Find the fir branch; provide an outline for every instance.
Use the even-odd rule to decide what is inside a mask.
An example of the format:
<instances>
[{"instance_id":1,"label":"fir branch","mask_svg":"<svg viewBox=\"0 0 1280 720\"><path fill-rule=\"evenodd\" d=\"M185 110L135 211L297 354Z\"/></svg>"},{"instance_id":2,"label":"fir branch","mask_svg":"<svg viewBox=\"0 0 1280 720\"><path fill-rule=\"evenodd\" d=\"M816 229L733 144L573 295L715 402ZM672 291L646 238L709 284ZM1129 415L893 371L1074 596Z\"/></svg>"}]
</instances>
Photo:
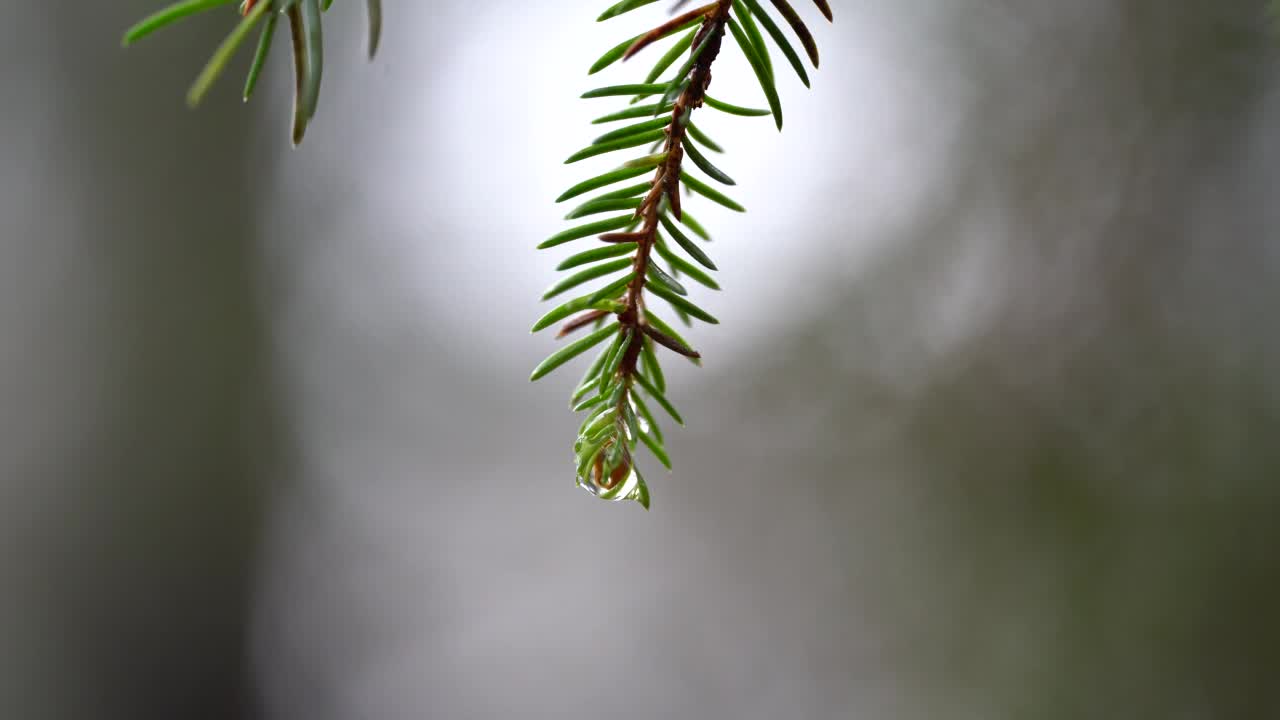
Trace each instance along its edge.
<instances>
[{"instance_id":1,"label":"fir branch","mask_svg":"<svg viewBox=\"0 0 1280 720\"><path fill-rule=\"evenodd\" d=\"M570 162L658 142L649 154L572 187L557 199L557 203L637 176L641 168L652 169L649 182L589 199L565 217L572 219L599 212L633 208L633 213L568 229L539 244L542 249L594 236L605 246L574 255L559 266L561 270L602 262L553 286L546 298L594 278L617 272L628 264L614 260L624 246L631 254L628 273L612 279L600 289L562 305L534 325L535 332L578 311L586 311L563 326L558 338L595 324L596 332L552 354L532 374L535 380L593 346L604 346L573 395L574 411L589 411L575 444L578 485L605 499L633 499L649 507L649 491L632 454L642 442L668 470L671 466L661 431L641 395L641 391L680 425L684 420L666 396L665 379L655 351L656 345L699 364L701 354L649 309L646 301L654 297L667 302L682 320L717 324L719 320L690 300L683 284L654 260L655 252L674 268L711 290L720 287L709 276L665 246L660 230L701 267L714 271L717 265L680 228L681 224L706 240L706 232L682 207L681 188L732 210L745 210L735 200L689 173L685 160L719 184L732 187L736 182L712 163L693 142L715 153L723 150L690 122L695 111L705 107L740 116L772 116L781 130L782 113L769 52L760 29L762 25L806 86L810 81L797 53L757 0L716 0L675 16L683 1L672 7L673 18L607 51L590 69L593 74L619 60L626 61L661 40L693 28L660 58L644 83L601 87L583 94L584 98L631 97L633 105L645 97L658 97L658 102L602 117L596 124L664 115L665 119L644 120L604 134L565 161ZM722 102L707 95L713 66L731 35L759 81L770 109L758 110ZM775 11L799 39L815 69L818 59L816 41L788 0L771 0ZM622 0L600 15L601 22L649 4L654 0ZM689 55L669 81L656 81L685 51ZM830 20L830 8L825 0L814 0L819 10Z\"/></svg>"}]
</instances>

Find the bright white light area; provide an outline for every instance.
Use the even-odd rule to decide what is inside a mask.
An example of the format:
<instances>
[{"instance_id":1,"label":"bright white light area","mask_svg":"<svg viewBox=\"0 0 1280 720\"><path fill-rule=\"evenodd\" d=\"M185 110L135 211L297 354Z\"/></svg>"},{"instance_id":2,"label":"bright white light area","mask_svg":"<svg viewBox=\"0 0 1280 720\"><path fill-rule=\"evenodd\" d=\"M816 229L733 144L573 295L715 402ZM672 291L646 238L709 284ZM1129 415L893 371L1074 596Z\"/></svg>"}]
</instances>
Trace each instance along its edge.
<instances>
[{"instance_id":1,"label":"bright white light area","mask_svg":"<svg viewBox=\"0 0 1280 720\"><path fill-rule=\"evenodd\" d=\"M585 70L605 49L667 18L661 3L602 24L580 0L545 1L470 3L460 9L434 7L434 3L402 5L399 28L423 26L420 36L404 30L386 44L402 43L381 81L399 88L390 103L404 105L383 121L369 161L364 188L369 224L387 229L399 279L411 285L431 326L448 327L498 351L527 341L526 328L541 312L536 299L557 277L555 264L590 241L581 241L548 251L535 251L536 243L570 225L562 217L575 202L554 205L555 197L577 181L619 165L625 152L564 166L563 159L609 128L589 124L591 119L626 106L625 98L579 100L582 91L602 85L641 81L670 41L592 77ZM847 9L832 27L810 8L804 11L823 51L822 68L811 72L813 88L806 91L778 51L773 54L786 123L779 134L770 118L740 118L704 108L694 120L728 151L712 160L739 182L728 193L749 209L741 216L695 196L686 206L715 236L708 250L721 268L722 293L695 290L695 300L720 317L722 327L695 331L699 346L717 352L750 345L784 319L775 307L801 313L822 303L820 276L852 277L891 228L912 214L931 179L946 135L923 107L927 90L913 70L901 31L887 34L877 12ZM732 103L765 107L756 79L727 35L725 50L715 67L711 94Z\"/></svg>"}]
</instances>

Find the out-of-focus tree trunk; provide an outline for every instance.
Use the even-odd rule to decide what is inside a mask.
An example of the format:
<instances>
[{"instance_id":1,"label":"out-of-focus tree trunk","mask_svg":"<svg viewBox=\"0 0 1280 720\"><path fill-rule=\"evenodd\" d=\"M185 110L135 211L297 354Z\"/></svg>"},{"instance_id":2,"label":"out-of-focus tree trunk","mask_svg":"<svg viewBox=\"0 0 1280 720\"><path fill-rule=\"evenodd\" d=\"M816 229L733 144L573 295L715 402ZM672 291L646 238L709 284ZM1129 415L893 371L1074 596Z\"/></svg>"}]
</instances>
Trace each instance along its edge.
<instances>
[{"instance_id":1,"label":"out-of-focus tree trunk","mask_svg":"<svg viewBox=\"0 0 1280 720\"><path fill-rule=\"evenodd\" d=\"M234 719L252 714L246 630L262 500L276 435L251 217L253 206L245 139L251 117L224 93L197 114L184 111L182 93L235 15L195 20L125 53L117 41L127 24L158 6L156 2L95 3L57 0L7 6L3 47L0 186L4 233L0 247L3 432L0 455L4 484L0 536L0 718L133 718Z\"/></svg>"}]
</instances>

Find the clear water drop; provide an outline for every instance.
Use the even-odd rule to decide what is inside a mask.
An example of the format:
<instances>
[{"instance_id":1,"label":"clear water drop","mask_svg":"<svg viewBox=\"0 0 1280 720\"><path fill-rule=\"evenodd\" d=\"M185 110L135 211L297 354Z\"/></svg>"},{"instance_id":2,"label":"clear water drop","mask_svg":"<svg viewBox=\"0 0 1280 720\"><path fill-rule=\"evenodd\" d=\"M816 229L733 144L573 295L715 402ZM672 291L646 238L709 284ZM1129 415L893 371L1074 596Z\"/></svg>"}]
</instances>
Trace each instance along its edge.
<instances>
[{"instance_id":1,"label":"clear water drop","mask_svg":"<svg viewBox=\"0 0 1280 720\"><path fill-rule=\"evenodd\" d=\"M586 477L577 477L578 486L595 496L604 500L615 501L631 500L639 502L647 509L649 505L649 493L642 476L629 462L624 460L624 464L602 479L603 469L601 460L607 451L602 451L596 463L589 467Z\"/></svg>"}]
</instances>

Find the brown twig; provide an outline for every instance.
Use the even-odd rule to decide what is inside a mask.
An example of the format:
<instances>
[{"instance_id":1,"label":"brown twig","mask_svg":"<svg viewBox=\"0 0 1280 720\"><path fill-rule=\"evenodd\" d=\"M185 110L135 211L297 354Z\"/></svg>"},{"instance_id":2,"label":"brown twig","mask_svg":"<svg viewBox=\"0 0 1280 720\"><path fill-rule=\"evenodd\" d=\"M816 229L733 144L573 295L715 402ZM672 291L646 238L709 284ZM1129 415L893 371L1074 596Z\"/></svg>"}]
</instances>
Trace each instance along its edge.
<instances>
[{"instance_id":1,"label":"brown twig","mask_svg":"<svg viewBox=\"0 0 1280 720\"><path fill-rule=\"evenodd\" d=\"M673 23L682 24L700 15L705 18L693 45L696 49L704 38L710 37L690 72L687 84L673 104L665 142L665 158L657 167L650 190L636 211L636 217L642 221L640 229L627 234L627 241L637 242L633 265L633 278L624 297L624 309L617 314L624 331L630 330L635 339L629 346L616 371L628 388L619 401L618 418L624 417L623 406L630 401L627 397L642 349L641 338L646 335L681 354L693 358L701 357L696 352L663 335L656 337L644 318L644 292L651 254L655 243L664 199L670 204L671 213L680 218L679 186L687 125L692 111L703 104L711 78L711 67L719 53L729 18L732 0L717 0L670 21L644 37L648 37ZM643 47L641 38L632 48Z\"/></svg>"}]
</instances>

